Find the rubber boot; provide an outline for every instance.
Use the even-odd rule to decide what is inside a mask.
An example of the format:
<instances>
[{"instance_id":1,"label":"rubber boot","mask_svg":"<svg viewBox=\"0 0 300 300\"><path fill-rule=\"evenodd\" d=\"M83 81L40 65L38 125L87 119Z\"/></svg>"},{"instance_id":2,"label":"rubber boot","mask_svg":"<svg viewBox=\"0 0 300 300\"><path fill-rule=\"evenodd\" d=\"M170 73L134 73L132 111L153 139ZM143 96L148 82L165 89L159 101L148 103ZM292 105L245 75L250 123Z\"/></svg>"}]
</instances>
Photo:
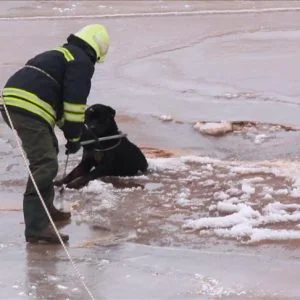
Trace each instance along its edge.
<instances>
[{"instance_id":1,"label":"rubber boot","mask_svg":"<svg viewBox=\"0 0 300 300\"><path fill-rule=\"evenodd\" d=\"M49 210L51 216L54 222L69 222L71 217L71 213L69 212L64 212L59 210L54 207L52 204Z\"/></svg>"},{"instance_id":2,"label":"rubber boot","mask_svg":"<svg viewBox=\"0 0 300 300\"><path fill-rule=\"evenodd\" d=\"M58 237L51 224L49 224L46 228L38 232L32 233L31 234L26 236L26 242L32 243L45 242L49 243L58 244L60 243L60 241ZM67 242L69 240L69 236L61 233L59 233L60 236L63 241L63 242Z\"/></svg>"}]
</instances>

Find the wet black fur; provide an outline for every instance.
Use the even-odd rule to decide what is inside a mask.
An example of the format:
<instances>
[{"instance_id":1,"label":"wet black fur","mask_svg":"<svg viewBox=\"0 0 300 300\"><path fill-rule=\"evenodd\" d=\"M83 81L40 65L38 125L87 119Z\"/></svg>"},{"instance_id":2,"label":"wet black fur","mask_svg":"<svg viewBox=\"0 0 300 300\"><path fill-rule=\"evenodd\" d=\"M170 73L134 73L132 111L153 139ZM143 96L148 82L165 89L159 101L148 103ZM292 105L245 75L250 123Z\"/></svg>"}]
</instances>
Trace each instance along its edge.
<instances>
[{"instance_id":1,"label":"wet black fur","mask_svg":"<svg viewBox=\"0 0 300 300\"><path fill-rule=\"evenodd\" d=\"M84 146L82 160L68 175L61 180L55 182L56 185L66 184L70 188L78 189L86 185L90 181L105 176L133 176L147 171L148 165L147 161L143 153L136 145L129 141L127 137L122 137L124 138L101 142ZM118 127L115 121L115 110L108 106L100 104L95 104L88 108L85 115L85 123L89 129L84 128L81 141L114 135L119 133ZM104 150L112 148L111 150Z\"/></svg>"}]
</instances>

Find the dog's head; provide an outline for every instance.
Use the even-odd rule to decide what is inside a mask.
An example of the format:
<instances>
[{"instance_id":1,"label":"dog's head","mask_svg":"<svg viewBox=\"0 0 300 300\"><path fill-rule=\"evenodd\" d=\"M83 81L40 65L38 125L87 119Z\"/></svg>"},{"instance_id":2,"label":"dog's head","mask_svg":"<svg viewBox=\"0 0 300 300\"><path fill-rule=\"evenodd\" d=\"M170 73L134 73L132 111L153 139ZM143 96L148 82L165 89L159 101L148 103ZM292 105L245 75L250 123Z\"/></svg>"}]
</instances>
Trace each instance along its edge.
<instances>
[{"instance_id":1,"label":"dog's head","mask_svg":"<svg viewBox=\"0 0 300 300\"><path fill-rule=\"evenodd\" d=\"M114 109L108 106L100 104L94 104L86 109L85 116L85 123L89 130L90 131L97 137L103 137L113 135L118 133L118 127L114 119L116 112Z\"/></svg>"},{"instance_id":2,"label":"dog's head","mask_svg":"<svg viewBox=\"0 0 300 300\"><path fill-rule=\"evenodd\" d=\"M81 138L81 142L89 140L94 140L97 138L105 137L118 134L119 133L117 125L114 118L116 113L114 109L108 106L100 104L94 104L86 109L85 114L85 127L84 125ZM101 149L109 146L116 141L112 140L110 141L106 141L97 143L93 143L89 145L84 146L85 149L97 149L97 148Z\"/></svg>"}]
</instances>

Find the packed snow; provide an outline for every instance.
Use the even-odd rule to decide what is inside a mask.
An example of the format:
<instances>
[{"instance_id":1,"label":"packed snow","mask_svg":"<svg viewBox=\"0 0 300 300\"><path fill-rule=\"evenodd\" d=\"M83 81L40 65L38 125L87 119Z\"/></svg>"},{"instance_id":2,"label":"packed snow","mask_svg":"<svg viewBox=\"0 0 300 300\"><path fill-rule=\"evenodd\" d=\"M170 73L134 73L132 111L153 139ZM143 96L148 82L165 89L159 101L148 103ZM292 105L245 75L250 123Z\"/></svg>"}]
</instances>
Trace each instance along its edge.
<instances>
[{"instance_id":1,"label":"packed snow","mask_svg":"<svg viewBox=\"0 0 300 300\"><path fill-rule=\"evenodd\" d=\"M74 210L74 214L82 221L88 221L99 222L100 226L110 228L110 217L119 210L121 205L133 201L132 212L127 212L136 220L140 220L136 228L138 234L143 235L147 234L155 224L155 220L148 220L148 223L142 224L143 214L155 218L165 218L165 228L171 228L175 219L181 234L187 234L196 233L200 236L210 234L220 238L227 238L234 239L243 243L248 243L272 240L281 240L300 239L300 229L298 225L300 218L300 206L297 202L300 192L300 173L295 171L299 169L299 164L290 162L231 162L197 156L181 156L183 157L160 158L153 158L149 159L150 170L148 174L140 176L121 178L109 178L104 181L98 180L93 181L79 192L81 197L92 204L80 210ZM69 190L70 195L78 196L78 191ZM114 181L123 183L123 187L116 187ZM182 213L181 218L178 212Z\"/></svg>"}]
</instances>

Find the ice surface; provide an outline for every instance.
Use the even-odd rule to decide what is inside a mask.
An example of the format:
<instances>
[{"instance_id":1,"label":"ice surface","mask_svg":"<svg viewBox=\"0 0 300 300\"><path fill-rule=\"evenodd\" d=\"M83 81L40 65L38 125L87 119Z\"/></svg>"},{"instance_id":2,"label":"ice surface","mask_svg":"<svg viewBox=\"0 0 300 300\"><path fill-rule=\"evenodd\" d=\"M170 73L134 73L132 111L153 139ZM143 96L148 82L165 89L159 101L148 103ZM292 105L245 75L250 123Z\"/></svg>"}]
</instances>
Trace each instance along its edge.
<instances>
[{"instance_id":1,"label":"ice surface","mask_svg":"<svg viewBox=\"0 0 300 300\"><path fill-rule=\"evenodd\" d=\"M150 169L149 174L127 178L105 178L94 181L80 191L66 190L64 200L72 209L72 223L63 228L71 236L69 249L97 299L198 299L298 299L300 210L298 199L300 195L299 146L299 70L295 62L299 61L299 2L288 1L152 1L150 7L148 1L110 1L102 3L91 1L0 1L0 16L2 41L0 83L2 87L9 76L34 54L61 44L70 33L91 22L104 22L109 28L112 38L111 49L107 62L96 69L89 104L101 101L116 108L122 130L147 153ZM22 160L10 131L0 122L1 243L0 247L2 276L0 282L2 299L86 299L86 294L77 280L70 263L60 248L40 245L25 245L23 234L22 196L27 178ZM207 123L212 131L221 120L230 121L245 121L245 126L237 125L233 131L220 138L202 135L193 128L197 121ZM64 137L61 131L58 135L60 147L59 164L64 165ZM70 159L68 170L77 165L81 156L81 151ZM252 125L246 121L259 121ZM291 124L284 128L278 124Z\"/></svg>"}]
</instances>

